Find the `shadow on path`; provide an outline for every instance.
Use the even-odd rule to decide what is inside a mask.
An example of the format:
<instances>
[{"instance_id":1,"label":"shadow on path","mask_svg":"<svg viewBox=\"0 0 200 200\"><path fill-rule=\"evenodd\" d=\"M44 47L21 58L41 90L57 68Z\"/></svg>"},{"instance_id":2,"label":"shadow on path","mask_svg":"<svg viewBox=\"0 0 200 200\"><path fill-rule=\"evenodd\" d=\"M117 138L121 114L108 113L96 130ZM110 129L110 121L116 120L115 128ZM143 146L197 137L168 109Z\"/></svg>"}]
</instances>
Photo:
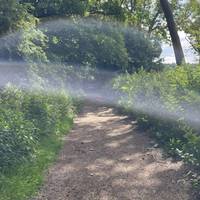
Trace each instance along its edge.
<instances>
[{"instance_id":1,"label":"shadow on path","mask_svg":"<svg viewBox=\"0 0 200 200\"><path fill-rule=\"evenodd\" d=\"M136 128L135 122L131 122L126 116L115 114L112 108L104 106L86 105L82 113L75 121L75 125L70 134L65 137L65 145L59 156L57 162L49 171L44 185L38 195L34 200L191 200L189 184L182 179L185 170L182 162L173 162L169 159L163 158L162 150L153 148L153 144L150 138L143 133L138 132Z\"/></svg>"}]
</instances>

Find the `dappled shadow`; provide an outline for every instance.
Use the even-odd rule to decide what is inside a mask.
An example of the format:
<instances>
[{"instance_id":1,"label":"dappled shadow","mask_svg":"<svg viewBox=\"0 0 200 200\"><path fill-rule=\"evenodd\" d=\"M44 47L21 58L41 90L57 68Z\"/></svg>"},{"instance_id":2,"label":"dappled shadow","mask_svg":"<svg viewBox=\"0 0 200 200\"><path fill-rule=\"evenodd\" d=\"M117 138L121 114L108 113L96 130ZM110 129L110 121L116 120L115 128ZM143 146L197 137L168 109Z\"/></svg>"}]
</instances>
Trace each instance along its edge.
<instances>
[{"instance_id":1,"label":"dappled shadow","mask_svg":"<svg viewBox=\"0 0 200 200\"><path fill-rule=\"evenodd\" d=\"M162 150L153 148L154 143L147 135L139 133L136 129L136 124L125 116L114 113L112 108L104 106L90 105L86 105L81 115L76 119L74 128L66 138L65 146L61 152L56 165L51 168L47 177L46 182L36 199L61 200L153 200L191 200L192 198L189 193L189 184L182 179L185 170L182 162L171 162L170 158L164 160Z\"/></svg>"}]
</instances>

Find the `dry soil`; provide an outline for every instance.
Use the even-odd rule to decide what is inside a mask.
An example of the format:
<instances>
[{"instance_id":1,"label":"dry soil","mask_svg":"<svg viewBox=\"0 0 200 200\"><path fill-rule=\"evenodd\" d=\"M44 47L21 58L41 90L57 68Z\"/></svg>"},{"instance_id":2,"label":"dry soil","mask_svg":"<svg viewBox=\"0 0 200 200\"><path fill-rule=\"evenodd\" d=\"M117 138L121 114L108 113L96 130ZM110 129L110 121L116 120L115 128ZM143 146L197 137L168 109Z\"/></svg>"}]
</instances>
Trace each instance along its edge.
<instances>
[{"instance_id":1,"label":"dry soil","mask_svg":"<svg viewBox=\"0 0 200 200\"><path fill-rule=\"evenodd\" d=\"M155 143L145 133L138 131L135 121L131 121L127 116L117 114L113 108L100 105L92 105L85 105L82 113L76 118L74 128L65 138L65 145L60 153L56 163L48 171L45 182L37 196L33 200L191 200L190 189L190 185L183 178L186 172L186 170L182 162L174 162L169 158L165 157L161 149L155 147Z\"/></svg>"}]
</instances>

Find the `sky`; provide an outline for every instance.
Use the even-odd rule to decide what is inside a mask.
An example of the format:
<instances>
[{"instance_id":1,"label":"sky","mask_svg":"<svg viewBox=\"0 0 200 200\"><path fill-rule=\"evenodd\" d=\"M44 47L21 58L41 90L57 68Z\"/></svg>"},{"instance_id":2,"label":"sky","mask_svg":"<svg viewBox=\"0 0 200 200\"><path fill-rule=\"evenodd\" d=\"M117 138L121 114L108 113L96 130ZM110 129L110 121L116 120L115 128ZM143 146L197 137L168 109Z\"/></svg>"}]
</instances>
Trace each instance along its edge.
<instances>
[{"instance_id":1,"label":"sky","mask_svg":"<svg viewBox=\"0 0 200 200\"><path fill-rule=\"evenodd\" d=\"M198 58L197 57L194 53L190 44L187 39L186 34L182 31L178 31L179 35L183 49L185 57L187 63L196 63L198 62ZM175 63L175 58L174 54L173 47L166 43L162 45L163 53L162 51L161 57L164 58L164 63Z\"/></svg>"}]
</instances>

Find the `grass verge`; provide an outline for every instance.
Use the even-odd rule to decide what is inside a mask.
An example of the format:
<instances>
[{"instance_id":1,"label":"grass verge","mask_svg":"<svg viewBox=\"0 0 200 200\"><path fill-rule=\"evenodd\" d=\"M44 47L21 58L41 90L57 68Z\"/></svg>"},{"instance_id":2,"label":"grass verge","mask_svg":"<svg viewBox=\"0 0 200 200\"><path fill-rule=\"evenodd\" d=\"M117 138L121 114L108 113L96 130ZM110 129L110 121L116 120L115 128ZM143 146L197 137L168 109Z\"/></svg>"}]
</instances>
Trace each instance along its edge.
<instances>
[{"instance_id":1,"label":"grass verge","mask_svg":"<svg viewBox=\"0 0 200 200\"><path fill-rule=\"evenodd\" d=\"M67 132L71 129L73 123L72 119L67 118L60 126L60 133L55 133L41 139L39 144L36 147L36 152L35 157L32 162L24 163L14 169L10 171L5 174L0 174L0 200L25 200L36 194L36 193L43 182L44 176L45 176L45 172L48 168L55 160L59 151L63 145L63 141L62 139Z\"/></svg>"}]
</instances>

